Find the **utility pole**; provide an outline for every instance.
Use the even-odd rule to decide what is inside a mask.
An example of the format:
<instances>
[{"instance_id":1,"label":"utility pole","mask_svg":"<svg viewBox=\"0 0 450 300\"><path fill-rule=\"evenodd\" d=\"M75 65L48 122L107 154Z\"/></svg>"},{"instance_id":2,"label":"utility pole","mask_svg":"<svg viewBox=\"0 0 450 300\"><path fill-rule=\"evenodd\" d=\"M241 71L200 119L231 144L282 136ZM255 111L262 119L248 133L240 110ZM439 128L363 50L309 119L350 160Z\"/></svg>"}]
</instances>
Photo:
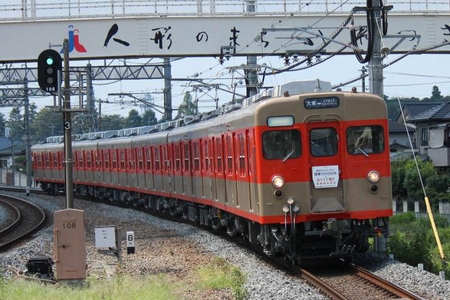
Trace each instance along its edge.
<instances>
[{"instance_id":1,"label":"utility pole","mask_svg":"<svg viewBox=\"0 0 450 300\"><path fill-rule=\"evenodd\" d=\"M382 46L381 39L381 27L383 23L381 16L381 10L385 8L381 6L381 0L373 0L373 10L375 18L372 21L373 31L374 36L373 39L373 51L372 56L369 62L369 85L370 93L380 96L382 98L384 98L383 75L382 61L383 59L382 54L384 55L386 51L389 52L389 49Z\"/></svg>"},{"instance_id":2,"label":"utility pole","mask_svg":"<svg viewBox=\"0 0 450 300\"><path fill-rule=\"evenodd\" d=\"M253 55L249 55L248 57L247 55L247 68L245 71L246 76L245 81L246 81L247 91L246 96L249 97L253 96L253 95L257 94L258 78L258 76L256 70L257 61L257 57ZM256 3L255 5L256 0L247 0L247 12L250 13L255 13L256 9ZM233 95L233 99L234 97L236 95Z\"/></svg>"},{"instance_id":3,"label":"utility pole","mask_svg":"<svg viewBox=\"0 0 450 300\"><path fill-rule=\"evenodd\" d=\"M172 108L171 87L171 80L172 78L171 73L171 69L170 58L164 58L164 86L165 84L164 93L164 120L167 121L171 121L172 119Z\"/></svg>"},{"instance_id":4,"label":"utility pole","mask_svg":"<svg viewBox=\"0 0 450 300\"><path fill-rule=\"evenodd\" d=\"M24 80L24 116L25 122L24 126L25 132L26 156L26 172L27 176L26 189L26 194L29 195L29 190L32 185L32 179L31 172L32 174L31 154L31 150L30 127L30 115L29 108L30 106L28 94L28 81L26 77Z\"/></svg>"},{"instance_id":5,"label":"utility pole","mask_svg":"<svg viewBox=\"0 0 450 300\"><path fill-rule=\"evenodd\" d=\"M67 208L74 208L73 197L73 170L72 147L72 141L71 130L72 124L71 120L70 87L69 58L68 39L64 39L63 47L64 55L64 94L63 105L62 109L64 122L64 141L65 163L66 194L66 204Z\"/></svg>"},{"instance_id":6,"label":"utility pole","mask_svg":"<svg viewBox=\"0 0 450 300\"><path fill-rule=\"evenodd\" d=\"M361 70L358 71L361 71L362 88L362 92L365 92L366 90L366 82L365 80L367 69L363 66Z\"/></svg>"}]
</instances>

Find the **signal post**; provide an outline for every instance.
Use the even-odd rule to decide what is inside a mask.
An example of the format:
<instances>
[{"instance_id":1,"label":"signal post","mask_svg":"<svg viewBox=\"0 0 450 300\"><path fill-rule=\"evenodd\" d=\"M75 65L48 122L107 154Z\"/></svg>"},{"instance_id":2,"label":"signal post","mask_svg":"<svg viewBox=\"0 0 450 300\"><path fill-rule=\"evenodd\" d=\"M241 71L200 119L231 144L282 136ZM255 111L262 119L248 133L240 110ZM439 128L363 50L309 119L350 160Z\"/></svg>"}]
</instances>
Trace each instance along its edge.
<instances>
[{"instance_id":1,"label":"signal post","mask_svg":"<svg viewBox=\"0 0 450 300\"><path fill-rule=\"evenodd\" d=\"M61 85L62 59L59 53L52 49L43 50L38 58L38 83L42 90L49 92L58 97L59 101L59 105L64 117L64 131L65 181L66 203L67 209L54 212L55 224L53 234L54 240L53 242L54 254L58 279L85 279L87 267L86 262L85 236L84 221L84 211L73 209L73 170L72 147L72 127L71 114L69 60L68 39L65 39L63 44L64 58L64 94L62 98L60 89Z\"/></svg>"}]
</instances>

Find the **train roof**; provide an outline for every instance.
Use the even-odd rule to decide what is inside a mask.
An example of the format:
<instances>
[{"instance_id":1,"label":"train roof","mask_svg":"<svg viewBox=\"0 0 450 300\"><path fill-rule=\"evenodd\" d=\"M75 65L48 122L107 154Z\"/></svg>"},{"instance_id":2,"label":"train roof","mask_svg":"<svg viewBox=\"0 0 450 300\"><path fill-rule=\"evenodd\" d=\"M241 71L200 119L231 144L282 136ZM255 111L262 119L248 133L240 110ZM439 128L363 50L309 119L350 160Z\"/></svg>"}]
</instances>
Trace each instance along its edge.
<instances>
[{"instance_id":1,"label":"train roof","mask_svg":"<svg viewBox=\"0 0 450 300\"><path fill-rule=\"evenodd\" d=\"M74 135L74 141L97 140L106 140L123 137L139 136L151 133L162 132L216 118L216 117L226 115L234 111L249 107L257 103L270 98L279 97L287 94L291 95L308 93L332 91L330 82L323 81L316 79L317 80L299 81L294 81L282 84L266 90L243 100L238 103L232 103L226 104L216 110L199 114L195 116L187 116L183 118L154 125L106 131ZM64 136L53 136L46 139L45 144L64 143Z\"/></svg>"}]
</instances>

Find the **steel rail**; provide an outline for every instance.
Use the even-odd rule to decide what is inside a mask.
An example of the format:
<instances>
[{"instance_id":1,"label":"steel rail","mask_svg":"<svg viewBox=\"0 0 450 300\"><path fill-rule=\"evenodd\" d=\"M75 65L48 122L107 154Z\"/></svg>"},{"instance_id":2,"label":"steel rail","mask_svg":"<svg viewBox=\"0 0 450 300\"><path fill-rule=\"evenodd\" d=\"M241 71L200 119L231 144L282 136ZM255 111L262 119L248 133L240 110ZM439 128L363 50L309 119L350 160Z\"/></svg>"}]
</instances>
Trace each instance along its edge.
<instances>
[{"instance_id":1,"label":"steel rail","mask_svg":"<svg viewBox=\"0 0 450 300\"><path fill-rule=\"evenodd\" d=\"M17 207L10 203L1 199L0 200L0 205L2 205L8 209L11 210L11 215L12 213L14 220L11 222L7 222L10 224L5 227L6 228L0 229L0 236L6 233L16 226L20 220L21 216L20 210Z\"/></svg>"},{"instance_id":2,"label":"steel rail","mask_svg":"<svg viewBox=\"0 0 450 300\"><path fill-rule=\"evenodd\" d=\"M361 267L354 265L352 265L355 271L355 275L356 275L382 288L399 297L403 299L420 300L425 300L425 299L411 292L410 292L395 284L377 276L371 272Z\"/></svg>"}]
</instances>

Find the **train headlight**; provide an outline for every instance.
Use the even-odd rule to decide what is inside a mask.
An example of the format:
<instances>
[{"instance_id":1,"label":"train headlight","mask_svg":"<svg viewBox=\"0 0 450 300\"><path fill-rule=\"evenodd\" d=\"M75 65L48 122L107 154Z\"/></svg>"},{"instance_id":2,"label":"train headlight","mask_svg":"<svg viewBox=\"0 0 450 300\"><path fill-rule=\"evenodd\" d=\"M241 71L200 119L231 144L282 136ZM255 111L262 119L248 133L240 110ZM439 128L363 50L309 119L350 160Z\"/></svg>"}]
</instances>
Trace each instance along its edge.
<instances>
[{"instance_id":1,"label":"train headlight","mask_svg":"<svg viewBox=\"0 0 450 300\"><path fill-rule=\"evenodd\" d=\"M367 179L372 183L376 183L380 180L380 176L379 172L375 171L376 170L372 170L370 171L369 171L367 175Z\"/></svg>"},{"instance_id":2,"label":"train headlight","mask_svg":"<svg viewBox=\"0 0 450 300\"><path fill-rule=\"evenodd\" d=\"M284 181L283 177L279 176L280 175L276 175L272 177L272 184L275 188L279 189L280 188L284 185Z\"/></svg>"}]
</instances>

